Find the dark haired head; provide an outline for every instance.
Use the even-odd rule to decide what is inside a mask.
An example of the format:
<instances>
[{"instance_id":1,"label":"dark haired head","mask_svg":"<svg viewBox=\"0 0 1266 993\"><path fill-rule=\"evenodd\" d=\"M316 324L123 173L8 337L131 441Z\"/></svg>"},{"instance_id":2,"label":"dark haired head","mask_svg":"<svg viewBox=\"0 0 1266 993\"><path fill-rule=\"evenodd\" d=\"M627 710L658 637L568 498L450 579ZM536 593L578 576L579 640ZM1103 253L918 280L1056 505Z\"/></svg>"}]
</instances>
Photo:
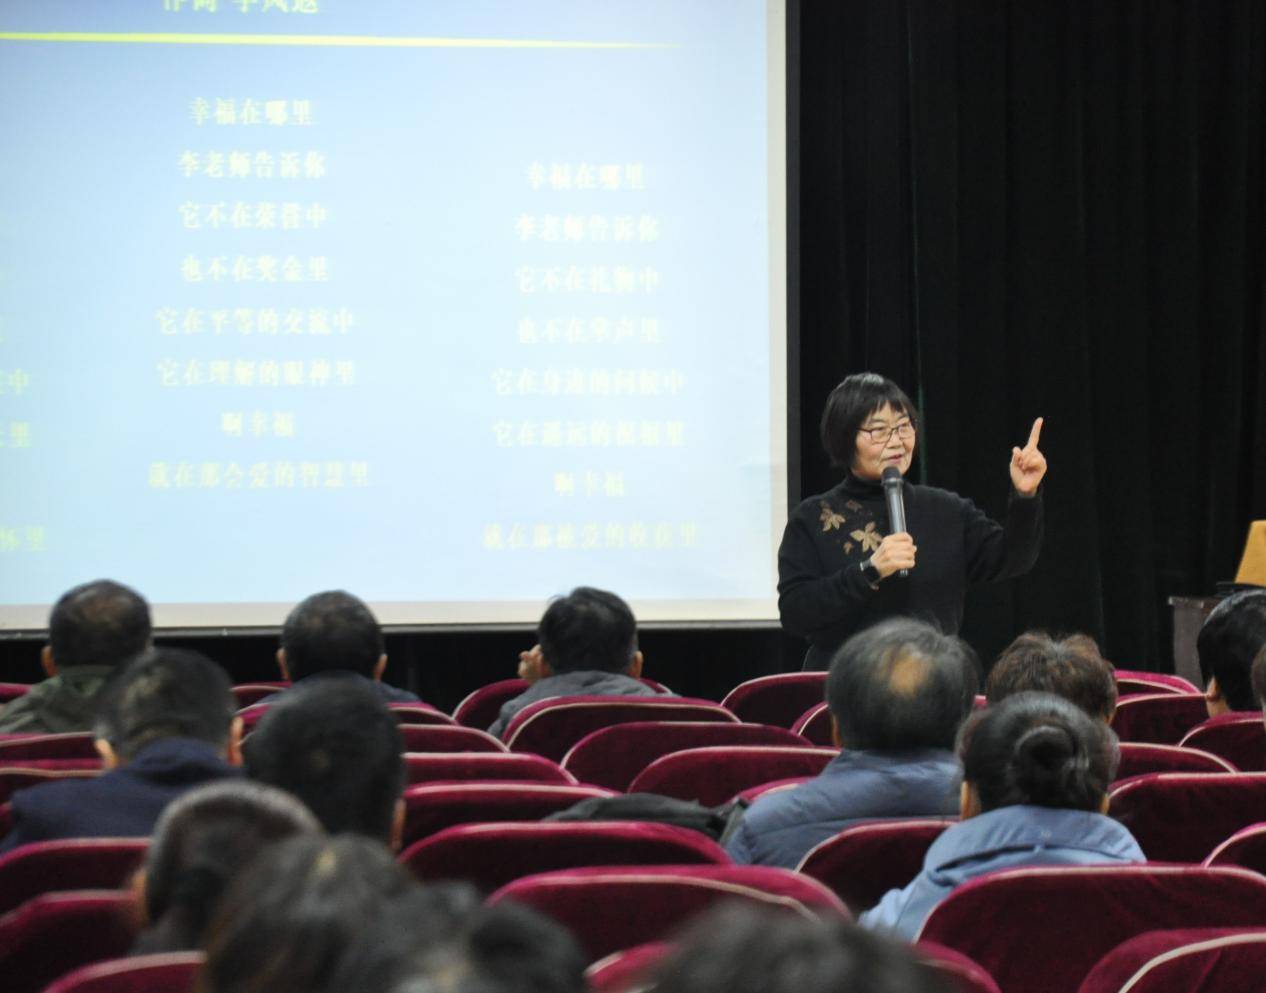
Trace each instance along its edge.
<instances>
[{"instance_id":1,"label":"dark haired head","mask_svg":"<svg viewBox=\"0 0 1266 993\"><path fill-rule=\"evenodd\" d=\"M358 598L344 591L327 591L307 597L290 612L283 625L281 641L285 669L290 679L296 681L316 673L337 670L352 671L371 679L381 674L379 667L384 660L384 641L380 626L368 607Z\"/></svg>"},{"instance_id":2,"label":"dark haired head","mask_svg":"<svg viewBox=\"0 0 1266 993\"><path fill-rule=\"evenodd\" d=\"M107 743L121 762L129 761L148 744L166 738L187 738L205 742L222 749L229 745L236 705L228 676L218 665L199 653L181 649L159 648L149 650L117 672L103 690L99 702L94 734Z\"/></svg>"},{"instance_id":3,"label":"dark haired head","mask_svg":"<svg viewBox=\"0 0 1266 993\"><path fill-rule=\"evenodd\" d=\"M151 927L139 939L134 952L142 954L200 949L206 928L223 892L236 874L268 845L296 834L320 834L321 828L311 813L293 796L275 788L243 780L216 782L194 789L169 804L158 821L144 863L144 907Z\"/></svg>"},{"instance_id":4,"label":"dark haired head","mask_svg":"<svg viewBox=\"0 0 1266 993\"><path fill-rule=\"evenodd\" d=\"M392 839L395 809L404 784L403 744L395 717L369 685L356 683L318 681L315 685L296 687L270 706L242 748L249 777L285 789L302 799L331 834L349 830L387 842Z\"/></svg>"},{"instance_id":5,"label":"dark haired head","mask_svg":"<svg viewBox=\"0 0 1266 993\"><path fill-rule=\"evenodd\" d=\"M636 621L627 603L614 593L589 587L578 587L567 594L551 601L538 625L538 638L543 658L554 673L585 671L625 672L633 664L637 649Z\"/></svg>"},{"instance_id":6,"label":"dark haired head","mask_svg":"<svg viewBox=\"0 0 1266 993\"><path fill-rule=\"evenodd\" d=\"M826 687L826 699L844 747L854 750L907 750L925 748L952 749L960 725L971 709L978 684L978 663L972 650L959 638L941 633L925 622L899 617L876 625L849 638L833 657Z\"/></svg>"},{"instance_id":7,"label":"dark haired head","mask_svg":"<svg viewBox=\"0 0 1266 993\"><path fill-rule=\"evenodd\" d=\"M1069 700L1093 717L1105 721L1110 720L1115 710L1117 691L1113 667L1102 658L1093 640L1084 634L1055 639L1044 632L1034 631L1021 634L1000 654L986 680L985 693L991 704L1023 691L1049 692Z\"/></svg>"},{"instance_id":8,"label":"dark haired head","mask_svg":"<svg viewBox=\"0 0 1266 993\"><path fill-rule=\"evenodd\" d=\"M652 989L657 993L889 993L948 993L946 982L929 967L917 961L910 946L870 933L841 918L805 918L790 912L726 903L699 917L670 957L660 966Z\"/></svg>"},{"instance_id":9,"label":"dark haired head","mask_svg":"<svg viewBox=\"0 0 1266 993\"><path fill-rule=\"evenodd\" d=\"M1251 680L1256 697L1262 704L1263 708L1266 709L1266 644L1262 648L1255 657L1251 669Z\"/></svg>"},{"instance_id":10,"label":"dark haired head","mask_svg":"<svg viewBox=\"0 0 1266 993\"><path fill-rule=\"evenodd\" d=\"M111 580L95 580L75 587L63 594L54 605L49 620L49 655L58 668L87 665L118 666L138 655L150 645L151 621L148 604L137 592Z\"/></svg>"},{"instance_id":11,"label":"dark haired head","mask_svg":"<svg viewBox=\"0 0 1266 993\"><path fill-rule=\"evenodd\" d=\"M1260 708L1262 699L1255 694L1251 677L1253 659L1266 643L1266 589L1235 592L1216 606L1203 624L1197 638L1197 650L1201 672L1207 688L1211 680L1216 680L1218 697L1223 705L1216 710L1247 711Z\"/></svg>"},{"instance_id":12,"label":"dark haired head","mask_svg":"<svg viewBox=\"0 0 1266 993\"><path fill-rule=\"evenodd\" d=\"M906 415L917 427L918 417L914 404L896 384L884 377L874 373L864 372L848 376L833 389L826 401L820 424L821 441L833 464L841 466L852 466L857 452L857 435L866 419L888 404L895 413Z\"/></svg>"},{"instance_id":13,"label":"dark haired head","mask_svg":"<svg viewBox=\"0 0 1266 993\"><path fill-rule=\"evenodd\" d=\"M982 812L1017 804L1093 811L1099 811L1120 759L1116 736L1102 721L1092 719L1085 711L1062 698L1048 693L1022 692L972 715L964 727L960 743L965 782L975 789Z\"/></svg>"}]
</instances>

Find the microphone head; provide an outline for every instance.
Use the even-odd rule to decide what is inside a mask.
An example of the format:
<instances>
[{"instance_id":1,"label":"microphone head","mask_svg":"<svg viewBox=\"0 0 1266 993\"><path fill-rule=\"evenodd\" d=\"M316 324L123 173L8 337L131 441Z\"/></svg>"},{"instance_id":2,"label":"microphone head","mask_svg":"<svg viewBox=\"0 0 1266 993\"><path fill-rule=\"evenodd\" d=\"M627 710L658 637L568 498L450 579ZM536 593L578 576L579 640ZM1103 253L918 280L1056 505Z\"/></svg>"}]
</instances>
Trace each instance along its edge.
<instances>
[{"instance_id":1,"label":"microphone head","mask_svg":"<svg viewBox=\"0 0 1266 993\"><path fill-rule=\"evenodd\" d=\"M903 479L899 468L894 465L889 465L883 469L881 478L883 486L888 487L895 486L900 487L903 483Z\"/></svg>"}]
</instances>

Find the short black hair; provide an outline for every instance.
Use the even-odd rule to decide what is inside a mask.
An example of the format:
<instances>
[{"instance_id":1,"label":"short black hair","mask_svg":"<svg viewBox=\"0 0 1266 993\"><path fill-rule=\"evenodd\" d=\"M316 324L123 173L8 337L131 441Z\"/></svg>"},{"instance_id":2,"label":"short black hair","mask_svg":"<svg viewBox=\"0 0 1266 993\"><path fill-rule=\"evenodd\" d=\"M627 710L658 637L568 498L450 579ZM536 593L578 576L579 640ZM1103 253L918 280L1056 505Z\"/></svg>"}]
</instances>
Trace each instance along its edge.
<instances>
[{"instance_id":1,"label":"short black hair","mask_svg":"<svg viewBox=\"0 0 1266 993\"><path fill-rule=\"evenodd\" d=\"M627 603L614 593L590 587L576 587L569 594L552 599L539 623L537 634L543 657L555 673L579 671L599 671L622 673L628 669L637 651L637 632L635 618Z\"/></svg>"},{"instance_id":2,"label":"short black hair","mask_svg":"<svg viewBox=\"0 0 1266 993\"><path fill-rule=\"evenodd\" d=\"M1251 679L1255 695L1266 709L1266 644L1262 648L1255 657L1251 669Z\"/></svg>"},{"instance_id":3,"label":"short black hair","mask_svg":"<svg viewBox=\"0 0 1266 993\"><path fill-rule=\"evenodd\" d=\"M1011 805L1027 805L1097 811L1119 765L1119 748L1115 734L1102 721L1091 718L1083 709L1051 693L1021 692L972 715L963 728L959 748L964 767L964 780L976 788L984 812Z\"/></svg>"},{"instance_id":4,"label":"short black hair","mask_svg":"<svg viewBox=\"0 0 1266 993\"><path fill-rule=\"evenodd\" d=\"M394 809L404 786L403 745L395 716L369 684L341 680L294 688L270 706L242 748L249 777L288 790L303 800L330 834L351 830L385 842L390 838Z\"/></svg>"},{"instance_id":5,"label":"short black hair","mask_svg":"<svg viewBox=\"0 0 1266 993\"><path fill-rule=\"evenodd\" d=\"M907 750L923 748L952 749L961 723L971 711L979 682L977 658L971 648L959 638L942 633L928 623L910 618L893 618L855 634L842 645L832 660L826 684L826 702L839 727L844 747L855 750Z\"/></svg>"},{"instance_id":6,"label":"short black hair","mask_svg":"<svg viewBox=\"0 0 1266 993\"><path fill-rule=\"evenodd\" d=\"M1048 692L1072 701L1093 717L1107 721L1113 716L1118 694L1113 667L1100 655L1096 644L1089 636L1077 635L1057 639L1042 631L1030 631L1020 635L998 656L986 680L985 694L991 704L1022 691Z\"/></svg>"},{"instance_id":7,"label":"short black hair","mask_svg":"<svg viewBox=\"0 0 1266 993\"><path fill-rule=\"evenodd\" d=\"M676 949L658 968L652 989L657 993L902 993L950 993L946 981L930 967L918 961L911 946L867 931L842 917L803 917L794 913L730 902L701 915L690 927Z\"/></svg>"},{"instance_id":8,"label":"short black hair","mask_svg":"<svg viewBox=\"0 0 1266 993\"><path fill-rule=\"evenodd\" d=\"M116 672L101 692L94 729L95 736L107 740L120 759L127 762L151 742L168 738L189 738L222 747L226 744L236 705L228 676L217 664L198 652L183 649L155 648L146 652Z\"/></svg>"},{"instance_id":9,"label":"short black hair","mask_svg":"<svg viewBox=\"0 0 1266 993\"><path fill-rule=\"evenodd\" d=\"M135 590L111 580L101 579L76 586L62 595L52 608L49 623L49 644L53 659L59 668L87 665L118 666L134 658L149 646L152 628L149 605Z\"/></svg>"},{"instance_id":10,"label":"short black hair","mask_svg":"<svg viewBox=\"0 0 1266 993\"><path fill-rule=\"evenodd\" d=\"M365 603L346 591L337 590L318 593L307 597L290 612L283 625L281 642L290 676L295 681L316 673L334 670L348 670L371 678L379 660L384 653L384 641L380 625Z\"/></svg>"},{"instance_id":11,"label":"short black hair","mask_svg":"<svg viewBox=\"0 0 1266 993\"><path fill-rule=\"evenodd\" d=\"M906 415L917 427L918 415L914 404L899 386L883 376L868 371L848 376L836 386L828 396L820 422L820 435L823 446L835 466L850 466L854 463L857 450L857 434L868 417L886 405L890 405L896 412Z\"/></svg>"},{"instance_id":12,"label":"short black hair","mask_svg":"<svg viewBox=\"0 0 1266 993\"><path fill-rule=\"evenodd\" d=\"M1262 699L1254 691L1251 676L1252 661L1266 643L1266 589L1235 592L1219 603L1204 622L1197 637L1197 650L1202 676L1206 684L1214 677L1229 708L1234 711L1250 711L1262 706Z\"/></svg>"}]
</instances>

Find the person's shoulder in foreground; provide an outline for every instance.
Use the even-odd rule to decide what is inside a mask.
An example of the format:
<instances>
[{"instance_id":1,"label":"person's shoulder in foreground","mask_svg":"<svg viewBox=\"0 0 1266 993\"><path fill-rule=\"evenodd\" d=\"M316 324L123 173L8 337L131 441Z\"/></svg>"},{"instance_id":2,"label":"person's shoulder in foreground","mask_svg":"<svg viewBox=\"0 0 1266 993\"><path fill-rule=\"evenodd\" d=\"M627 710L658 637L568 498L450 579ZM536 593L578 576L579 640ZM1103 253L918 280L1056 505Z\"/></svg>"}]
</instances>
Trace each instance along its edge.
<instances>
[{"instance_id":1,"label":"person's shoulder in foreground","mask_svg":"<svg viewBox=\"0 0 1266 993\"><path fill-rule=\"evenodd\" d=\"M97 747L107 771L101 777L48 784L17 792L12 799L13 828L0 846L2 851L35 841L79 837L147 836L169 801L203 782L239 775L241 722L233 716L234 702L226 673L199 653L173 649L152 649L127 665L103 692L95 730Z\"/></svg>"},{"instance_id":2,"label":"person's shoulder in foreground","mask_svg":"<svg viewBox=\"0 0 1266 993\"><path fill-rule=\"evenodd\" d=\"M0 733L65 733L91 731L97 707L97 697L115 670L150 646L151 620L148 604L135 590L110 580L97 580L74 587L59 598L49 616L49 641L42 650L40 660L47 678L25 694L0 708Z\"/></svg>"},{"instance_id":3,"label":"person's shoulder in foreground","mask_svg":"<svg viewBox=\"0 0 1266 993\"><path fill-rule=\"evenodd\" d=\"M489 732L500 738L515 715L534 701L568 695L655 696L658 691L640 680L644 659L638 647L636 620L627 603L614 593L590 587L579 587L551 601L538 624L538 645L520 655L519 676L532 683L525 692L505 703Z\"/></svg>"},{"instance_id":4,"label":"person's shoulder in foreground","mask_svg":"<svg viewBox=\"0 0 1266 993\"><path fill-rule=\"evenodd\" d=\"M952 815L957 813L960 767L952 749L960 725L970 711L978 683L977 662L969 647L956 637L943 635L924 622L898 617L850 637L833 658L825 690L836 743L845 749L819 776L802 786L758 799L746 813L726 847L734 861L794 868L810 849L858 819Z\"/></svg>"}]
</instances>

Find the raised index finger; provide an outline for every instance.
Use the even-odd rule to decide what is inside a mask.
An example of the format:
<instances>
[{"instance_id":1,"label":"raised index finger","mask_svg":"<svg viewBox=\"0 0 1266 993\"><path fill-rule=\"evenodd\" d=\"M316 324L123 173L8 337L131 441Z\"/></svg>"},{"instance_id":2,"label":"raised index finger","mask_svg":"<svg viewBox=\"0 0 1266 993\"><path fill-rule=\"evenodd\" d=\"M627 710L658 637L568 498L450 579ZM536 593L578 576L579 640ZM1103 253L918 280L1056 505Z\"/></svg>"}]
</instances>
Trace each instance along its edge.
<instances>
[{"instance_id":1,"label":"raised index finger","mask_svg":"<svg viewBox=\"0 0 1266 993\"><path fill-rule=\"evenodd\" d=\"M1037 417L1034 422L1028 439L1026 443L1026 449L1031 449L1036 448L1039 438L1044 419L1041 417Z\"/></svg>"}]
</instances>

